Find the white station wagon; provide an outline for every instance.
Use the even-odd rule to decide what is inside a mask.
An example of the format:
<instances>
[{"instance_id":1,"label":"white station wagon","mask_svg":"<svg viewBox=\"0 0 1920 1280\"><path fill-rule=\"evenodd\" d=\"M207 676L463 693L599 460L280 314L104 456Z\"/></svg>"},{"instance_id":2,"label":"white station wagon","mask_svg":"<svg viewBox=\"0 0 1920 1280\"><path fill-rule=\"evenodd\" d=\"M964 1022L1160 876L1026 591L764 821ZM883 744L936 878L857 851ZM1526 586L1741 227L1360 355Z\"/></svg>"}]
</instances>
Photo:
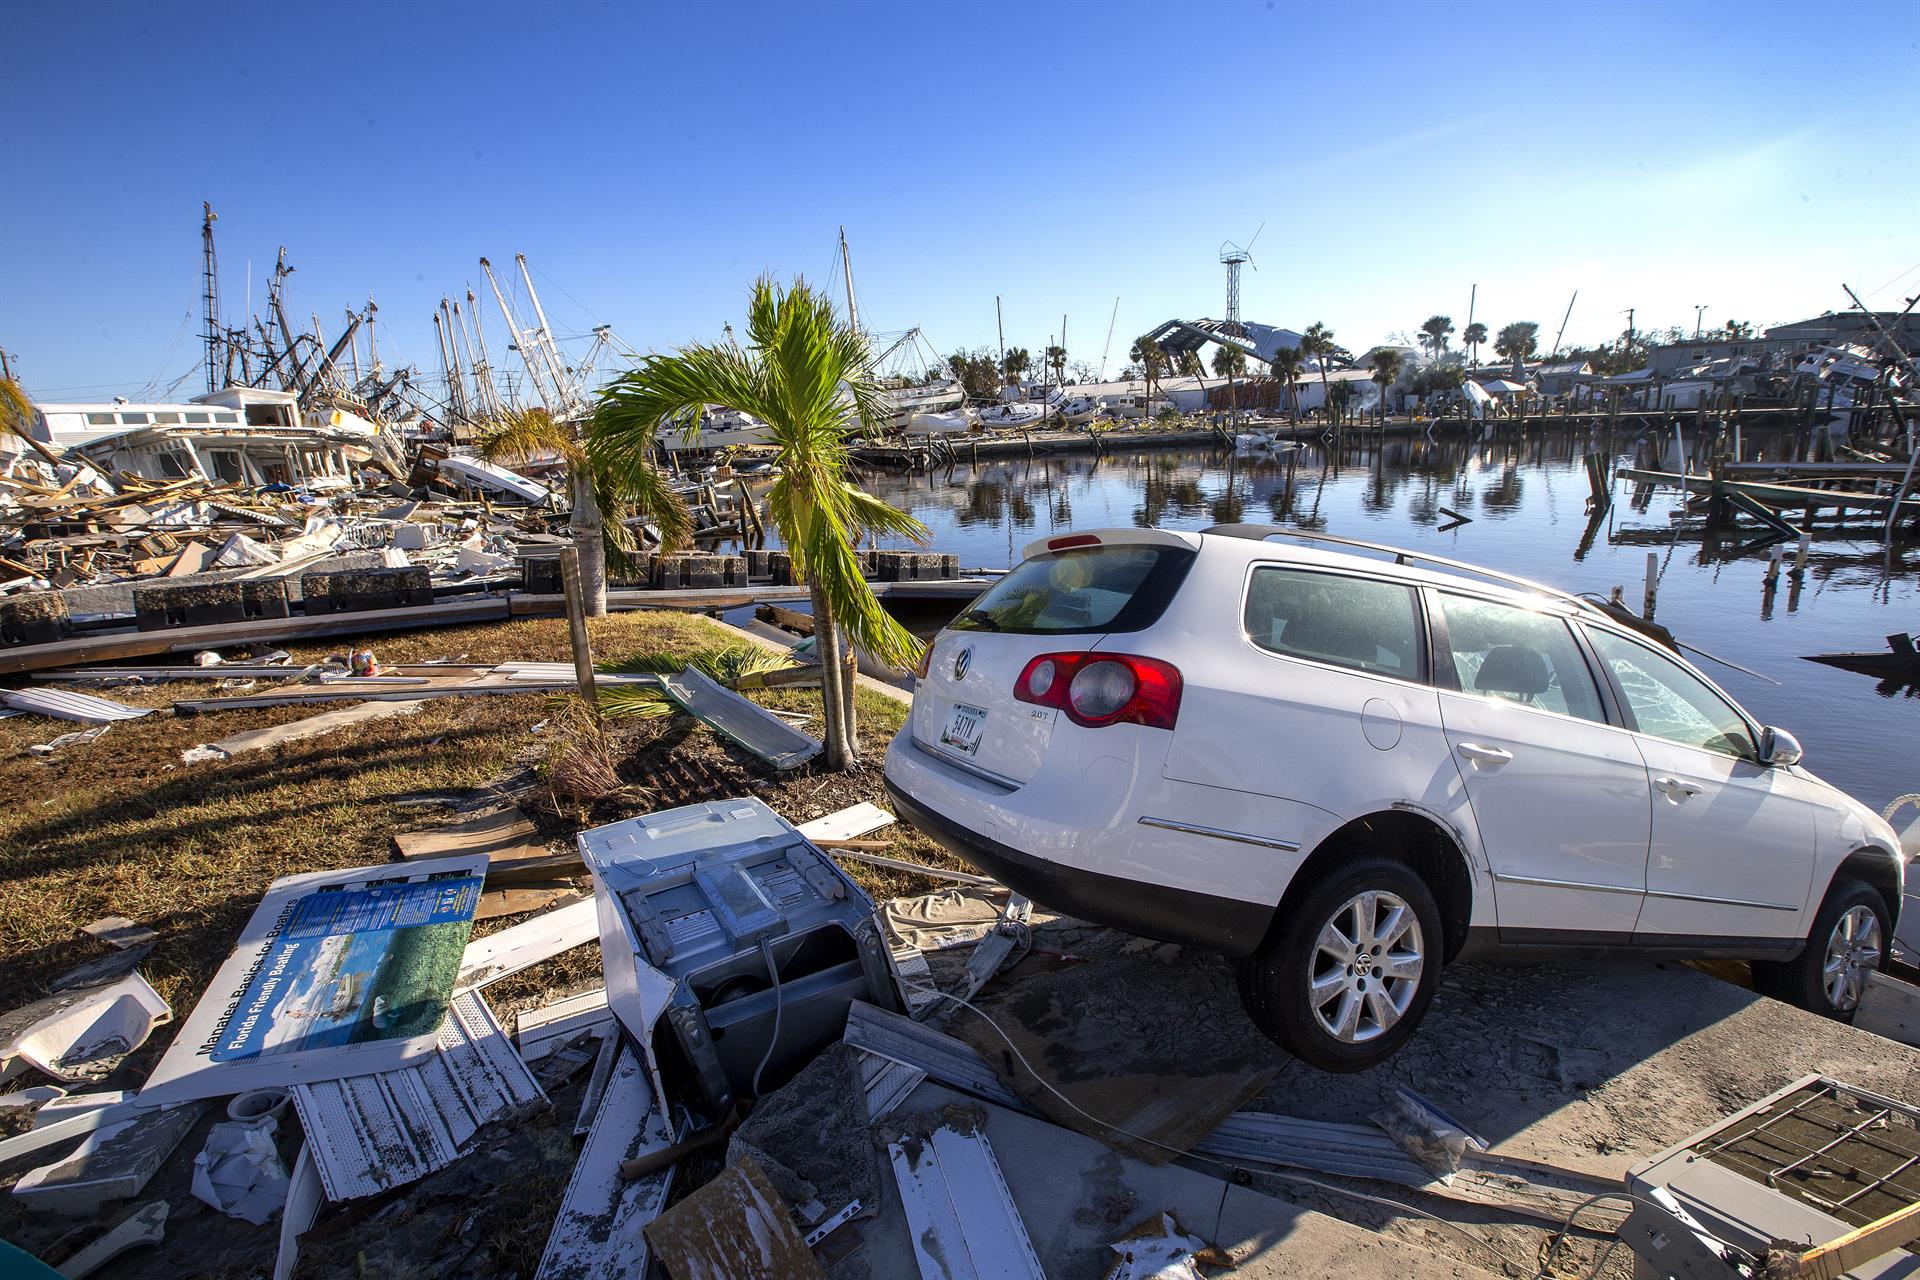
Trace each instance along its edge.
<instances>
[{"instance_id":1,"label":"white station wagon","mask_svg":"<svg viewBox=\"0 0 1920 1280\"><path fill-rule=\"evenodd\" d=\"M1247 1013L1273 1040L1323 1070L1364 1069L1404 1043L1430 1003L1443 963L1483 956L1747 957L1762 988L1826 1015L1850 1017L1870 969L1885 966L1905 875L1897 836L1875 813L1800 767L1800 745L1785 731L1762 727L1688 662L1594 603L1488 570L1411 552L1269 526L1219 526L1203 533L1108 529L1045 539L937 637L884 773L899 812L970 863L1047 907L1149 936L1218 950L1236 959Z\"/></svg>"}]
</instances>

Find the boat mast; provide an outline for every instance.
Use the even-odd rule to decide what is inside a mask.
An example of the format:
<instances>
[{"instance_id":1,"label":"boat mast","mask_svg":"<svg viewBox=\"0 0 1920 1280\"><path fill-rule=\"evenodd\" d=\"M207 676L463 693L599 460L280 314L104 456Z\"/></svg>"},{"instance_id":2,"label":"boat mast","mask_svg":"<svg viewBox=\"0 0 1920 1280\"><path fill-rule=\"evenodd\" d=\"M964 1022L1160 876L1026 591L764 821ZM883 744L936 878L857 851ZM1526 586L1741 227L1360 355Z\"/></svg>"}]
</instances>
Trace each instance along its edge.
<instances>
[{"instance_id":1,"label":"boat mast","mask_svg":"<svg viewBox=\"0 0 1920 1280\"><path fill-rule=\"evenodd\" d=\"M219 391L218 381L220 348L222 340L218 322L217 275L213 223L218 219L208 202L203 202L203 307L205 315L205 365L208 394Z\"/></svg>"},{"instance_id":2,"label":"boat mast","mask_svg":"<svg viewBox=\"0 0 1920 1280\"><path fill-rule=\"evenodd\" d=\"M474 353L472 373L483 404L497 417L502 415L505 407L492 375L490 356L485 343L481 308L470 285L466 291L468 311L473 323Z\"/></svg>"},{"instance_id":3,"label":"boat mast","mask_svg":"<svg viewBox=\"0 0 1920 1280\"><path fill-rule=\"evenodd\" d=\"M483 256L479 261L506 321L513 340L512 346L519 351L536 394L550 415L556 415L557 407L545 384L539 375L537 364L528 351L530 339L521 329L508 304L487 259Z\"/></svg>"},{"instance_id":4,"label":"boat mast","mask_svg":"<svg viewBox=\"0 0 1920 1280\"><path fill-rule=\"evenodd\" d=\"M998 352L999 368L999 374L1003 388L1008 385L1004 339L1004 324L1001 297L996 294L996 317Z\"/></svg>"},{"instance_id":5,"label":"boat mast","mask_svg":"<svg viewBox=\"0 0 1920 1280\"><path fill-rule=\"evenodd\" d=\"M534 336L542 359L552 379L561 408L560 418L569 421L585 416L584 406L577 390L572 385L553 339L543 308L531 279L524 254L516 253L516 261L529 295L529 300L538 323Z\"/></svg>"},{"instance_id":6,"label":"boat mast","mask_svg":"<svg viewBox=\"0 0 1920 1280\"><path fill-rule=\"evenodd\" d=\"M839 230L840 249L842 260L848 307L849 323L856 334L860 331L851 270L849 249L843 225Z\"/></svg>"}]
</instances>

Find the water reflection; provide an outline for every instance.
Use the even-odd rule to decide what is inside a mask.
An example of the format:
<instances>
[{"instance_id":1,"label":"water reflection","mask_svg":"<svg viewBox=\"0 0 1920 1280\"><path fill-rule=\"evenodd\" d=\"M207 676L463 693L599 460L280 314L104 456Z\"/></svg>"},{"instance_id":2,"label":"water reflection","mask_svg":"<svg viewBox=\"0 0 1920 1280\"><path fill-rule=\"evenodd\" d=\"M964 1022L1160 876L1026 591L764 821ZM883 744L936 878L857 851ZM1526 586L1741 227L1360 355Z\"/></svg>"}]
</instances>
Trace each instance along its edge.
<instances>
[{"instance_id":1,"label":"water reflection","mask_svg":"<svg viewBox=\"0 0 1920 1280\"><path fill-rule=\"evenodd\" d=\"M934 548L957 553L963 566L1007 566L1029 541L1075 528L1152 527L1188 529L1253 520L1411 547L1517 573L1568 590L1607 594L1617 586L1631 606L1644 598L1648 552L1655 553L1656 616L1684 640L1783 682L1778 687L1703 660L1703 669L1764 720L1791 728L1807 747L1810 767L1875 803L1920 788L1920 779L1903 764L1916 710L1912 689L1880 690L1872 678L1799 661L1800 654L1878 648L1889 631L1920 631L1910 553L1882 554L1878 529L1863 521L1846 528L1815 527L1804 576L1792 576L1793 545L1777 580L1767 583L1769 559L1780 548L1751 523L1711 535L1675 490L1615 481L1613 507L1590 517L1585 456L1598 454L1608 475L1623 465L1704 472L1713 442L1667 432L1606 434L1582 430L1464 439L1352 440L1337 447L1318 442L1262 458L1207 451L1018 457L924 473L869 472L867 486L929 524ZM1747 457L1799 458L1804 443L1748 432Z\"/></svg>"}]
</instances>

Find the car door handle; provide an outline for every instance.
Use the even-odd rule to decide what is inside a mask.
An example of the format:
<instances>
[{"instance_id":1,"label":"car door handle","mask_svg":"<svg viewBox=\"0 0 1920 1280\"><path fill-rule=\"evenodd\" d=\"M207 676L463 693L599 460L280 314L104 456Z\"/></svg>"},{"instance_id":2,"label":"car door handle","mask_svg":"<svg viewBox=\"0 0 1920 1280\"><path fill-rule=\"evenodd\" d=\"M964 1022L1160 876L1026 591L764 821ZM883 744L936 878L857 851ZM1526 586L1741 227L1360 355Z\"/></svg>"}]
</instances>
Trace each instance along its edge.
<instances>
[{"instance_id":1,"label":"car door handle","mask_svg":"<svg viewBox=\"0 0 1920 1280\"><path fill-rule=\"evenodd\" d=\"M1655 779L1654 784L1657 789L1671 797L1679 799L1698 794L1701 790L1700 786L1685 781L1675 776L1667 775Z\"/></svg>"},{"instance_id":2,"label":"car door handle","mask_svg":"<svg viewBox=\"0 0 1920 1280\"><path fill-rule=\"evenodd\" d=\"M1479 764L1502 764L1513 760L1512 753L1503 749L1470 742L1461 742L1457 749L1462 756Z\"/></svg>"}]
</instances>

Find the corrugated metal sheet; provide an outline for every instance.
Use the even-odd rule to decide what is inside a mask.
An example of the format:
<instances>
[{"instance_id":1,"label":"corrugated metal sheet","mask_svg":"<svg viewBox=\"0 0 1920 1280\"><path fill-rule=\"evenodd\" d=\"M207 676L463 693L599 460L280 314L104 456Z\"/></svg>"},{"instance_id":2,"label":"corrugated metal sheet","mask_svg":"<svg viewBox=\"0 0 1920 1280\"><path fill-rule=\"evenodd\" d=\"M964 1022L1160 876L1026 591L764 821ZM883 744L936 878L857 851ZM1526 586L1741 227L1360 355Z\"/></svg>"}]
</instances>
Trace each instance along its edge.
<instances>
[{"instance_id":1,"label":"corrugated metal sheet","mask_svg":"<svg viewBox=\"0 0 1920 1280\"><path fill-rule=\"evenodd\" d=\"M622 1048L570 1180L534 1280L606 1280L647 1275L649 1250L641 1229L659 1215L671 1187L674 1165L630 1181L621 1174L622 1162L671 1145L675 1139L673 1128L654 1096L644 1065L630 1047Z\"/></svg>"},{"instance_id":2,"label":"corrugated metal sheet","mask_svg":"<svg viewBox=\"0 0 1920 1280\"><path fill-rule=\"evenodd\" d=\"M662 677L661 684L670 699L704 723L766 761L777 770L793 769L821 752L823 744L785 723L758 705L689 667L676 676Z\"/></svg>"},{"instance_id":3,"label":"corrugated metal sheet","mask_svg":"<svg viewBox=\"0 0 1920 1280\"><path fill-rule=\"evenodd\" d=\"M923 1280L1017 1280L1021 1277L1046 1278L985 1134L941 1127L926 1139L890 1144L889 1153Z\"/></svg>"},{"instance_id":4,"label":"corrugated metal sheet","mask_svg":"<svg viewBox=\"0 0 1920 1280\"><path fill-rule=\"evenodd\" d=\"M293 1087L294 1101L329 1200L353 1199L413 1181L443 1167L461 1154L481 1126L516 1107L540 1100L545 1096L478 992L470 991L454 996L442 1026L436 1054L420 1065L394 1071Z\"/></svg>"},{"instance_id":5,"label":"corrugated metal sheet","mask_svg":"<svg viewBox=\"0 0 1920 1280\"><path fill-rule=\"evenodd\" d=\"M0 699L7 706L16 710L65 720L89 723L103 723L137 718L151 714L154 708L136 708L94 696L65 690L35 688L7 692Z\"/></svg>"}]
</instances>

